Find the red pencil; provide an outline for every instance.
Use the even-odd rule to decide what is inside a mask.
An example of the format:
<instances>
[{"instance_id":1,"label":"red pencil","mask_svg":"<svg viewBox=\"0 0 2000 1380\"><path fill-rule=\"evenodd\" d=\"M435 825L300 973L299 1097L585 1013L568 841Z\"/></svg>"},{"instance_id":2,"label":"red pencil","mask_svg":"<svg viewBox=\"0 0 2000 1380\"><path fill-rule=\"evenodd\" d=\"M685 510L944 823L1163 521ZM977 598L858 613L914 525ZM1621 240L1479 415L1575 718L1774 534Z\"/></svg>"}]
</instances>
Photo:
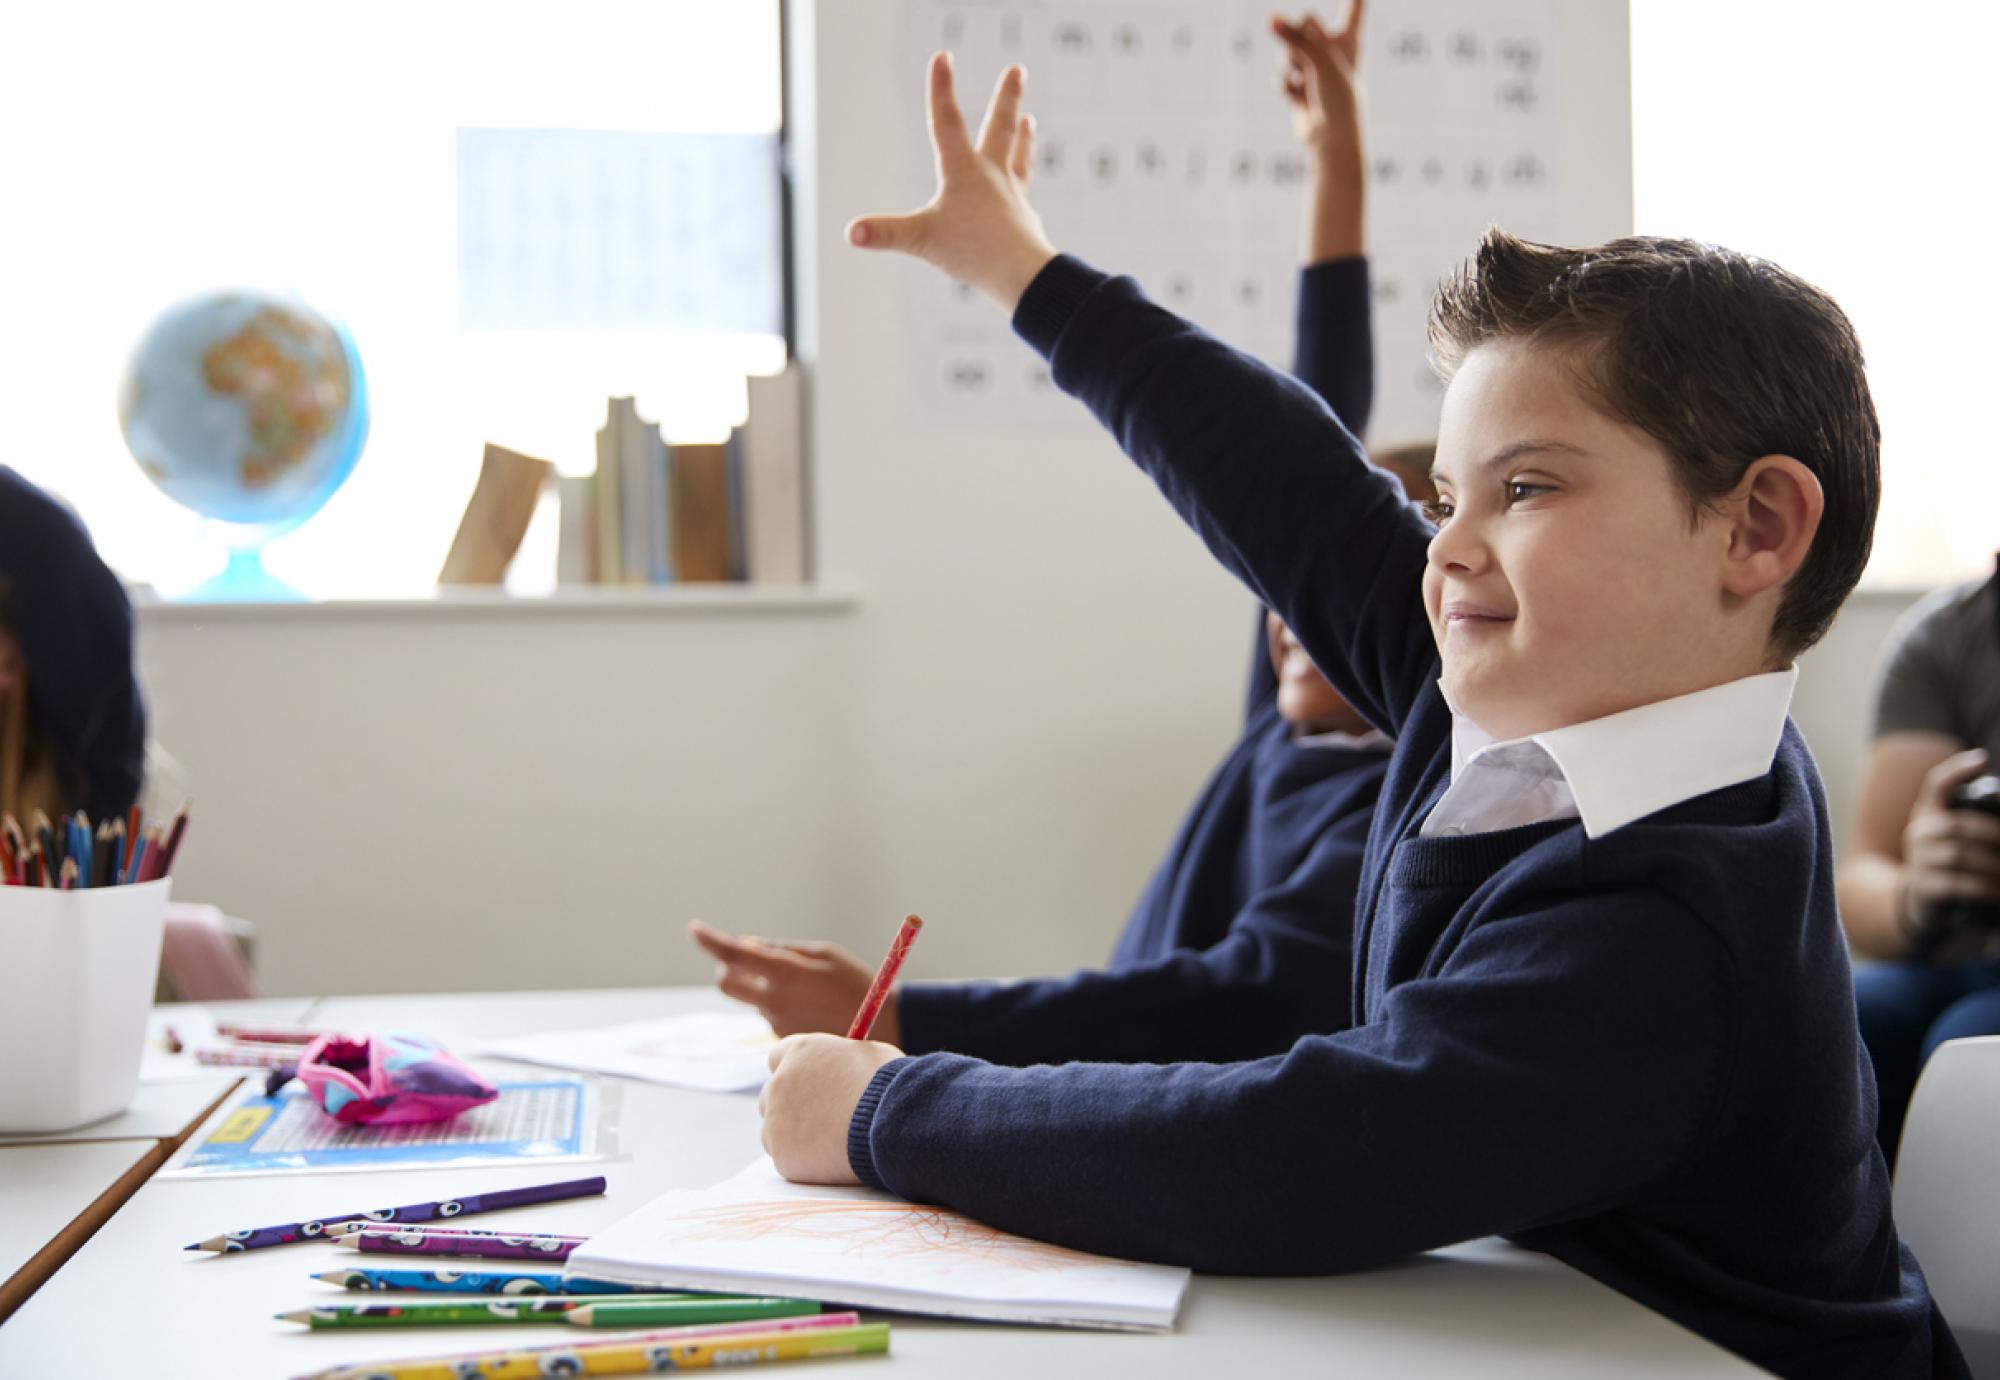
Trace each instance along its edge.
<instances>
[{"instance_id":1,"label":"red pencil","mask_svg":"<svg viewBox=\"0 0 2000 1380\"><path fill-rule=\"evenodd\" d=\"M869 988L847 1034L848 1039L866 1040L912 944L923 923L919 917L911 915L906 918L891 944L888 953Z\"/></svg>"}]
</instances>

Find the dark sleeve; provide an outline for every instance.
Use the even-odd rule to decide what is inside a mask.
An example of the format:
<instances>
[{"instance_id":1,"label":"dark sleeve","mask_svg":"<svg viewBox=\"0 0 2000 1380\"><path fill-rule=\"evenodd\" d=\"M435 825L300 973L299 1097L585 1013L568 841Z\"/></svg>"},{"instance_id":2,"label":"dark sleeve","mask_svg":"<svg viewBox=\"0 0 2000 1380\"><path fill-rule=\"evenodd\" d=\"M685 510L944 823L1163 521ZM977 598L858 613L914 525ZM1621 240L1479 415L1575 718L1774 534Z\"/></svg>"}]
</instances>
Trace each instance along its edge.
<instances>
[{"instance_id":1,"label":"dark sleeve","mask_svg":"<svg viewBox=\"0 0 2000 1380\"><path fill-rule=\"evenodd\" d=\"M1372 406L1374 378L1369 274L1366 258L1357 257L1323 261L1301 270L1296 311L1294 375L1317 392L1349 432L1357 438L1364 434ZM1260 609L1246 696L1246 720L1275 695L1278 683L1269 659Z\"/></svg>"},{"instance_id":2,"label":"dark sleeve","mask_svg":"<svg viewBox=\"0 0 2000 1380\"><path fill-rule=\"evenodd\" d=\"M1114 972L1091 971L1060 979L1002 983L912 985L899 992L897 1013L905 1049L915 1054L946 1050L1016 1066L1079 1060L1113 1063L1246 1060L1282 1051L1302 1034L1334 1031L1350 1024L1351 921L1375 792L1359 793L1354 808L1323 833L1296 871L1281 884L1258 894L1237 914L1224 938L1206 951L1176 950L1153 962Z\"/></svg>"},{"instance_id":3,"label":"dark sleeve","mask_svg":"<svg viewBox=\"0 0 2000 1380\"><path fill-rule=\"evenodd\" d=\"M1321 397L1354 438L1364 435L1372 409L1374 374L1369 270L1366 258L1356 257L1322 261L1301 270L1296 310L1294 375Z\"/></svg>"},{"instance_id":4,"label":"dark sleeve","mask_svg":"<svg viewBox=\"0 0 2000 1380\"><path fill-rule=\"evenodd\" d=\"M1440 972L1393 989L1377 1021L1329 1036L1302 1039L1286 1054L1249 1063L1005 1068L950 1054L897 1060L877 1071L850 1122L849 1161L860 1179L914 1201L951 1207L1002 1229L1084 1250L1223 1273L1316 1274L1360 1269L1482 1235L1520 1231L1628 1203L1675 1169L1702 1127L1731 1039L1732 991L1722 948L1692 917L1655 892L1610 893L1481 925Z\"/></svg>"},{"instance_id":5,"label":"dark sleeve","mask_svg":"<svg viewBox=\"0 0 2000 1380\"><path fill-rule=\"evenodd\" d=\"M1130 279L1111 279L1064 255L1041 271L1015 310L1015 329L1050 360L1056 384L1085 402L1221 562L1282 616L1341 695L1375 726L1394 735L1423 687L1435 677L1435 652L1421 600L1420 579L1432 530L1392 479L1368 466L1357 442L1311 390L1150 303Z\"/></svg>"},{"instance_id":6,"label":"dark sleeve","mask_svg":"<svg viewBox=\"0 0 2000 1380\"><path fill-rule=\"evenodd\" d=\"M1964 609L1961 599L1955 595L1942 601L1928 598L1901 619L1891 633L1877 689L1873 737L1902 732L1934 733L1971 743L1958 713L1959 693L1952 669L1957 660L1953 640L1961 634Z\"/></svg>"}]
</instances>

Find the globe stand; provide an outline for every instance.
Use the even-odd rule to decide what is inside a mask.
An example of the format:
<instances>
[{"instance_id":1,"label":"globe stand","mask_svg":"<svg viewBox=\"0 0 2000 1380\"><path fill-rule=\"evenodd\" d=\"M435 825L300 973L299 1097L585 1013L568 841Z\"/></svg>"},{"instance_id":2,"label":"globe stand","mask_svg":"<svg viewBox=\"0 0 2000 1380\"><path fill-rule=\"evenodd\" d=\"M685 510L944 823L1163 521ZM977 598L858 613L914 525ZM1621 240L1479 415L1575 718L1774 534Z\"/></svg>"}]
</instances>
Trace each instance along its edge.
<instances>
[{"instance_id":1,"label":"globe stand","mask_svg":"<svg viewBox=\"0 0 2000 1380\"><path fill-rule=\"evenodd\" d=\"M270 574L261 561L261 548L232 548L224 569L183 596L185 602L294 603L307 601L304 594Z\"/></svg>"}]
</instances>

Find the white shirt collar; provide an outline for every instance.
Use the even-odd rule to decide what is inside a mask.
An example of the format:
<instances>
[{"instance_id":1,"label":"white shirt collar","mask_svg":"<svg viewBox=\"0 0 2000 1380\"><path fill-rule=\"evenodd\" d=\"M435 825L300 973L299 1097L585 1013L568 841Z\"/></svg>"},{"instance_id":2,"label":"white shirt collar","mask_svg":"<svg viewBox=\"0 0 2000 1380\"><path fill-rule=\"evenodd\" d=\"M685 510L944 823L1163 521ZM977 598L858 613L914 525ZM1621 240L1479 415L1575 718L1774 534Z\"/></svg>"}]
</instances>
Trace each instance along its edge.
<instances>
[{"instance_id":1,"label":"white shirt collar","mask_svg":"<svg viewBox=\"0 0 2000 1380\"><path fill-rule=\"evenodd\" d=\"M1749 677L1521 739L1498 743L1469 719L1454 712L1451 782L1419 832L1423 835L1478 832L1577 816L1592 839L1686 800L1767 774L1784 729L1797 677L1796 667Z\"/></svg>"}]
</instances>

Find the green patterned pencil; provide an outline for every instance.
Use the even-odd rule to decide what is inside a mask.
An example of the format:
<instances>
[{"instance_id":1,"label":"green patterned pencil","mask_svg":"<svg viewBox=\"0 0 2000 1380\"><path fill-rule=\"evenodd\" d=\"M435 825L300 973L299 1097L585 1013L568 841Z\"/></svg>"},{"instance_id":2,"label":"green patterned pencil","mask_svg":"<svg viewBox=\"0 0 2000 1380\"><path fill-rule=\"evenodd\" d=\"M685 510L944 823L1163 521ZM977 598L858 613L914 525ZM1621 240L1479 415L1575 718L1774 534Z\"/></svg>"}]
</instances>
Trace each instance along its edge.
<instances>
[{"instance_id":1,"label":"green patterned pencil","mask_svg":"<svg viewBox=\"0 0 2000 1380\"><path fill-rule=\"evenodd\" d=\"M588 1296L532 1296L528 1297L419 1299L396 1303L380 1302L320 1305L276 1315L281 1320L303 1324L312 1329L537 1323L560 1322L569 1313L596 1300ZM661 1306L690 1303L727 1305L762 1304L767 1300L715 1299L676 1294L620 1296ZM739 1316L778 1316L759 1312Z\"/></svg>"}]
</instances>

